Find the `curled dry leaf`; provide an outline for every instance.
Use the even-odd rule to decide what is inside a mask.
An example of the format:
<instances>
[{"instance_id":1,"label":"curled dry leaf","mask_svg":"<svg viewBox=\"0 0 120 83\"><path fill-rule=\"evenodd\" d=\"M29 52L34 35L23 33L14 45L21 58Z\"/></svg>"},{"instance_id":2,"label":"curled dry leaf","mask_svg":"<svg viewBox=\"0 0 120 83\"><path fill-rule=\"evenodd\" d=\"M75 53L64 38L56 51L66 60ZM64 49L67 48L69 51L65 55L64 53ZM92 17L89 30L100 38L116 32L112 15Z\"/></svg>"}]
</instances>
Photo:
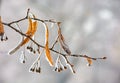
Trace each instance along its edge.
<instances>
[{"instance_id":1,"label":"curled dry leaf","mask_svg":"<svg viewBox=\"0 0 120 83\"><path fill-rule=\"evenodd\" d=\"M86 58L88 62L88 66L91 66L92 64L92 59L88 58Z\"/></svg>"},{"instance_id":2,"label":"curled dry leaf","mask_svg":"<svg viewBox=\"0 0 120 83\"><path fill-rule=\"evenodd\" d=\"M65 40L61 32L60 23L60 22L57 23L58 27L58 37L59 35L58 39L60 43L61 46L65 52L69 55L71 55L71 52L68 46L65 42Z\"/></svg>"},{"instance_id":3,"label":"curled dry leaf","mask_svg":"<svg viewBox=\"0 0 120 83\"><path fill-rule=\"evenodd\" d=\"M43 23L45 28L45 52L46 58L48 61L51 67L52 65L53 67L53 60L50 53L49 46L49 32L48 27L46 23Z\"/></svg>"},{"instance_id":4,"label":"curled dry leaf","mask_svg":"<svg viewBox=\"0 0 120 83\"><path fill-rule=\"evenodd\" d=\"M34 23L30 17L29 18L29 24L26 34L27 36L32 37L35 33L37 30L37 21L34 21ZM18 49L24 45L29 42L30 39L27 37L21 41L19 45L9 52L9 54L11 54L15 53Z\"/></svg>"},{"instance_id":5,"label":"curled dry leaf","mask_svg":"<svg viewBox=\"0 0 120 83\"><path fill-rule=\"evenodd\" d=\"M4 27L1 20L1 15L0 18L0 36L3 36L4 34Z\"/></svg>"}]
</instances>

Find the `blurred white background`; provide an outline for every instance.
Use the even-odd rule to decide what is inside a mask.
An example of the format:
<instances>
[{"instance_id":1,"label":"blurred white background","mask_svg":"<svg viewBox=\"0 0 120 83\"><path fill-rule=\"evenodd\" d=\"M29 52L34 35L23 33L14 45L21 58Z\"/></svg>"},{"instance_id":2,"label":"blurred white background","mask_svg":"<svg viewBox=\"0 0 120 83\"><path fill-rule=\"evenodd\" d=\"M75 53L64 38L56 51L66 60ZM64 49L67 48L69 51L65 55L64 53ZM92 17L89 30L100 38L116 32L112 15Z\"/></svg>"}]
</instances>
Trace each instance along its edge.
<instances>
[{"instance_id":1,"label":"blurred white background","mask_svg":"<svg viewBox=\"0 0 120 83\"><path fill-rule=\"evenodd\" d=\"M76 74L72 74L70 70L69 69L60 73L54 72L45 59L44 56L41 62L42 67L42 71L41 74L29 73L28 70L30 66L35 59L33 55L27 53L27 60L26 64L22 65L24 64L19 63L19 59L20 51L11 56L7 54L9 50L13 48L17 45L20 40L20 35L8 27L5 26L5 30L9 40L5 42L0 42L0 83L50 83L48 82L55 83L109 83L120 83L120 37L119 39L120 33L120 0L2 0L1 9L0 13L1 11L2 20L5 22L11 22L11 21L19 19L25 16L26 14L27 9L30 8L31 10L38 18L43 19L55 19L62 22L62 33L64 34L66 41L71 49L72 53L81 54L87 54L88 56L97 57L101 57L106 56L108 60L102 60L94 61L92 66L90 67L86 66L87 62L82 58L74 58L70 61L76 65L74 67L76 71ZM22 29L26 31L27 21L20 23ZM39 35L41 35L44 39L44 31L39 33ZM57 36L55 35L53 34L53 36Z\"/></svg>"}]
</instances>

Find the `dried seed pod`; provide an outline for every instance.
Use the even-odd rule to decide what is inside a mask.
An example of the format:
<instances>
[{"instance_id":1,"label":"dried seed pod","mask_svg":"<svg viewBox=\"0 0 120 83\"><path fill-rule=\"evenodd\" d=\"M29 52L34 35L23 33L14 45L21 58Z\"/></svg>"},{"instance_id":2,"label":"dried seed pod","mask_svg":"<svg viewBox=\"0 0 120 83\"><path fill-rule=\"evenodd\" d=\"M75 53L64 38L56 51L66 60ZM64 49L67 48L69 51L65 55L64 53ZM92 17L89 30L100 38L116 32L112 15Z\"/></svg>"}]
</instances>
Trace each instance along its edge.
<instances>
[{"instance_id":1,"label":"dried seed pod","mask_svg":"<svg viewBox=\"0 0 120 83\"><path fill-rule=\"evenodd\" d=\"M7 41L8 39L8 38L5 34L5 32L2 36L1 34L1 41Z\"/></svg>"},{"instance_id":2,"label":"dried seed pod","mask_svg":"<svg viewBox=\"0 0 120 83\"><path fill-rule=\"evenodd\" d=\"M1 41L3 41L3 37L1 37Z\"/></svg>"},{"instance_id":3,"label":"dried seed pod","mask_svg":"<svg viewBox=\"0 0 120 83\"><path fill-rule=\"evenodd\" d=\"M73 72L74 73L76 73L74 69Z\"/></svg>"},{"instance_id":4,"label":"dried seed pod","mask_svg":"<svg viewBox=\"0 0 120 83\"><path fill-rule=\"evenodd\" d=\"M53 70L57 71L57 67Z\"/></svg>"},{"instance_id":5,"label":"dried seed pod","mask_svg":"<svg viewBox=\"0 0 120 83\"><path fill-rule=\"evenodd\" d=\"M41 68L40 67L36 69L36 72L39 73L41 72Z\"/></svg>"},{"instance_id":6,"label":"dried seed pod","mask_svg":"<svg viewBox=\"0 0 120 83\"><path fill-rule=\"evenodd\" d=\"M58 72L61 72L60 68L58 68Z\"/></svg>"},{"instance_id":7,"label":"dried seed pod","mask_svg":"<svg viewBox=\"0 0 120 83\"><path fill-rule=\"evenodd\" d=\"M35 70L35 68L30 68L30 71L34 72Z\"/></svg>"},{"instance_id":8,"label":"dried seed pod","mask_svg":"<svg viewBox=\"0 0 120 83\"><path fill-rule=\"evenodd\" d=\"M38 54L40 54L40 47L38 47L37 50Z\"/></svg>"},{"instance_id":9,"label":"dried seed pod","mask_svg":"<svg viewBox=\"0 0 120 83\"><path fill-rule=\"evenodd\" d=\"M27 46L27 49L30 49L30 46Z\"/></svg>"},{"instance_id":10,"label":"dried seed pod","mask_svg":"<svg viewBox=\"0 0 120 83\"><path fill-rule=\"evenodd\" d=\"M25 60L23 60L23 63L25 63Z\"/></svg>"},{"instance_id":11,"label":"dried seed pod","mask_svg":"<svg viewBox=\"0 0 120 83\"><path fill-rule=\"evenodd\" d=\"M65 67L64 65L64 69L67 69L66 65Z\"/></svg>"},{"instance_id":12,"label":"dried seed pod","mask_svg":"<svg viewBox=\"0 0 120 83\"><path fill-rule=\"evenodd\" d=\"M61 72L63 69L61 66L60 68Z\"/></svg>"},{"instance_id":13,"label":"dried seed pod","mask_svg":"<svg viewBox=\"0 0 120 83\"><path fill-rule=\"evenodd\" d=\"M36 54L36 52L37 51L33 50L33 53Z\"/></svg>"},{"instance_id":14,"label":"dried seed pod","mask_svg":"<svg viewBox=\"0 0 120 83\"><path fill-rule=\"evenodd\" d=\"M8 40L8 37L6 36L5 40Z\"/></svg>"},{"instance_id":15,"label":"dried seed pod","mask_svg":"<svg viewBox=\"0 0 120 83\"><path fill-rule=\"evenodd\" d=\"M41 68L39 66L39 74L41 72Z\"/></svg>"},{"instance_id":16,"label":"dried seed pod","mask_svg":"<svg viewBox=\"0 0 120 83\"><path fill-rule=\"evenodd\" d=\"M30 71L34 72L39 73L41 72L40 64L40 60L36 60L31 66L29 71L32 72Z\"/></svg>"},{"instance_id":17,"label":"dried seed pod","mask_svg":"<svg viewBox=\"0 0 120 83\"><path fill-rule=\"evenodd\" d=\"M33 50L32 46L31 48L30 46L30 52L34 51Z\"/></svg>"}]
</instances>

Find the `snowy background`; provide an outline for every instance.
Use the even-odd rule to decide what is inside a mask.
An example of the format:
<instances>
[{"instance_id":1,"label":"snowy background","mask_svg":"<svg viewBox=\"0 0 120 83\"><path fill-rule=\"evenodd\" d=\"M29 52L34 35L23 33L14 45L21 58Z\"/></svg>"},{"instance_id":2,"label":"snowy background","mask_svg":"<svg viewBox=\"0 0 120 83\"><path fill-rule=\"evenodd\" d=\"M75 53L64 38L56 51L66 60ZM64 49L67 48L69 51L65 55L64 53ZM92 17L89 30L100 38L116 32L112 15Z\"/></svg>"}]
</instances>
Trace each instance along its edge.
<instances>
[{"instance_id":1,"label":"snowy background","mask_svg":"<svg viewBox=\"0 0 120 83\"><path fill-rule=\"evenodd\" d=\"M76 74L72 74L70 70L69 69L60 73L55 72L54 73L53 68L49 67L49 65L43 55L42 64L42 70L41 74L29 73L28 70L30 66L35 59L33 55L29 54L27 54L27 60L26 64L23 64L19 63L19 61L20 49L18 52L11 56L7 54L9 50L13 48L19 43L21 36L8 27L5 26L5 30L9 40L5 42L0 42L0 83L55 83L108 83L120 83L120 37L119 39L120 33L120 0L2 0L1 9L0 14L1 12L2 20L5 22L11 22L11 21L19 19L25 16L26 14L27 9L30 8L31 10L38 18L43 19L55 19L62 22L62 33L64 34L66 41L71 49L72 53L81 54L86 54L93 57L99 57L106 56L108 60L102 60L94 61L92 66L90 67L86 66L87 62L84 59L80 58L74 58L70 61L76 65L74 67L76 71ZM23 22L21 23L20 24L22 29L26 31L27 22ZM44 36L44 32L41 32L40 35Z\"/></svg>"}]
</instances>

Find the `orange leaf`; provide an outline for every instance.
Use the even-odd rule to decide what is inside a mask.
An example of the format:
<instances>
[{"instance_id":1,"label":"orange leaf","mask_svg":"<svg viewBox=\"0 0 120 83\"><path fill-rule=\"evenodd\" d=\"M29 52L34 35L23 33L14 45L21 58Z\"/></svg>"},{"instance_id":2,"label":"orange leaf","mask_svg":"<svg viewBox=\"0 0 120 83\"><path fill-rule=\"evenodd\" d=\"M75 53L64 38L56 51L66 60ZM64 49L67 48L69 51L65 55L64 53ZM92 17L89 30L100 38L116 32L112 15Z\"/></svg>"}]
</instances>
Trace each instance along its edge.
<instances>
[{"instance_id":1,"label":"orange leaf","mask_svg":"<svg viewBox=\"0 0 120 83\"><path fill-rule=\"evenodd\" d=\"M86 58L88 62L88 66L91 66L92 64L92 59L88 58Z\"/></svg>"},{"instance_id":2,"label":"orange leaf","mask_svg":"<svg viewBox=\"0 0 120 83\"><path fill-rule=\"evenodd\" d=\"M33 22L32 21L32 20L29 16L29 24L26 34L27 36L32 37L35 33L37 29L37 21ZM30 39L27 37L23 40L22 40L20 44L11 51L10 50L9 54L13 54L14 53L22 46L29 42Z\"/></svg>"},{"instance_id":3,"label":"orange leaf","mask_svg":"<svg viewBox=\"0 0 120 83\"><path fill-rule=\"evenodd\" d=\"M50 53L49 46L49 32L48 27L46 23L43 23L45 28L45 50L46 58L48 61L50 65L51 66L55 65L53 64L53 60Z\"/></svg>"},{"instance_id":4,"label":"orange leaf","mask_svg":"<svg viewBox=\"0 0 120 83\"><path fill-rule=\"evenodd\" d=\"M29 20L29 26L27 31L26 34L27 35L31 37L34 35L37 29L37 21L33 22L32 23L32 19L30 17ZM22 46L27 43L30 39L29 38L25 38L21 45Z\"/></svg>"},{"instance_id":5,"label":"orange leaf","mask_svg":"<svg viewBox=\"0 0 120 83\"><path fill-rule=\"evenodd\" d=\"M29 16L28 20L29 24L27 25L29 25L27 30L26 33L28 35L31 33L32 29L32 20Z\"/></svg>"},{"instance_id":6,"label":"orange leaf","mask_svg":"<svg viewBox=\"0 0 120 83\"><path fill-rule=\"evenodd\" d=\"M3 36L4 34L4 29L1 19L1 15L0 18L0 36Z\"/></svg>"}]
</instances>

